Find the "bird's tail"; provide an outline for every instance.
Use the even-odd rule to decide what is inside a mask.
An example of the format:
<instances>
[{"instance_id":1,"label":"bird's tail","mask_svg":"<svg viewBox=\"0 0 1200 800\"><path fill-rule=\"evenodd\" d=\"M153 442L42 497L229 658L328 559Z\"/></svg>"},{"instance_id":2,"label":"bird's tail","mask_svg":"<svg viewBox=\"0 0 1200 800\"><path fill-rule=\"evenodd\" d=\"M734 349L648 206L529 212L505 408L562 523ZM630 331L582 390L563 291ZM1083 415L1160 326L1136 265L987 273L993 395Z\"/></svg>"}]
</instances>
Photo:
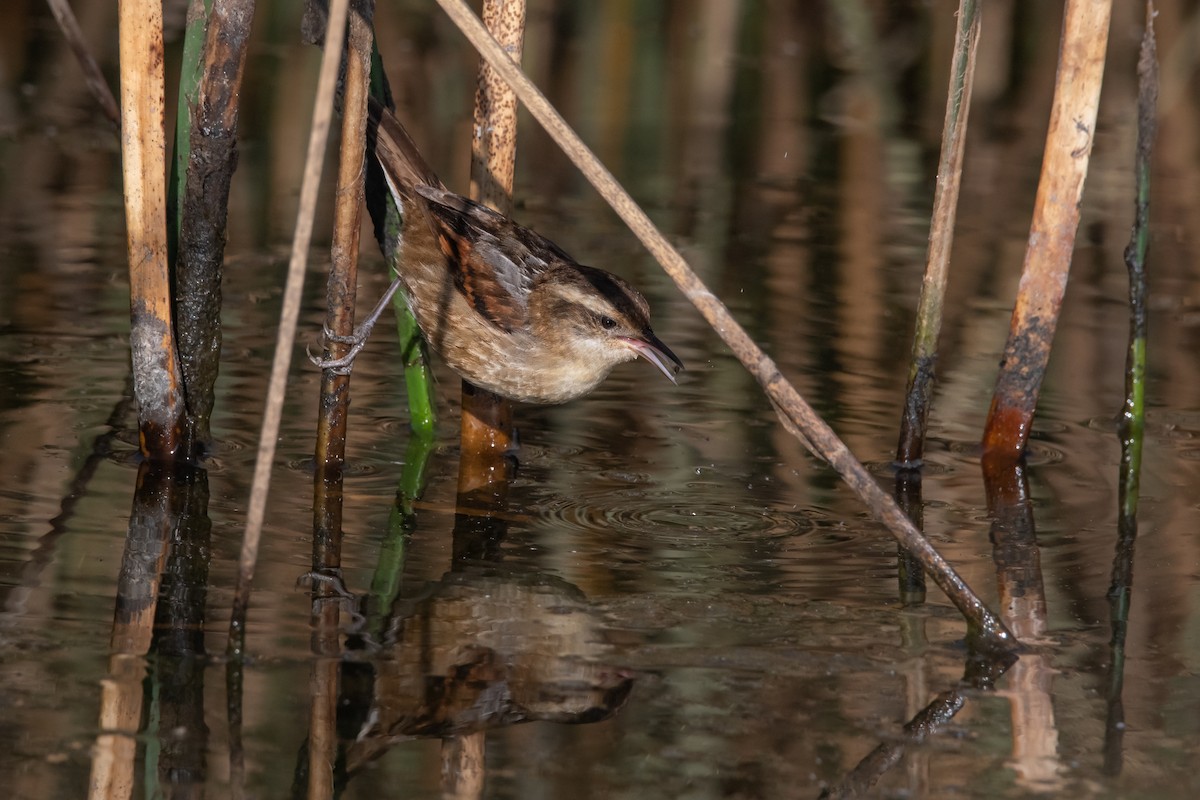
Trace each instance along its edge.
<instances>
[{"instance_id":1,"label":"bird's tail","mask_svg":"<svg viewBox=\"0 0 1200 800\"><path fill-rule=\"evenodd\" d=\"M374 99L369 98L368 145L373 137L375 154L394 193L403 187L427 185L444 189L444 185L422 155L404 127L391 112Z\"/></svg>"}]
</instances>

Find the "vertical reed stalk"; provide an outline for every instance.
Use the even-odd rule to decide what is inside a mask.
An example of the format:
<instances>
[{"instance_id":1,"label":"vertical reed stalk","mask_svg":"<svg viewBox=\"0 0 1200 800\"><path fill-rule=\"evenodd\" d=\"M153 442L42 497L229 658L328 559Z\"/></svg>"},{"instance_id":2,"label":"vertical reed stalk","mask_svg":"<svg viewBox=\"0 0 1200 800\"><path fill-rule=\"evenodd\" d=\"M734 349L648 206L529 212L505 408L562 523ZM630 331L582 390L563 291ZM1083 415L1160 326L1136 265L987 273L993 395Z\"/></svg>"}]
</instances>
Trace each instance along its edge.
<instances>
[{"instance_id":1,"label":"vertical reed stalk","mask_svg":"<svg viewBox=\"0 0 1200 800\"><path fill-rule=\"evenodd\" d=\"M1112 0L1067 0L1054 96L1040 179L1021 281L983 439L984 458L1014 462L1024 454L1065 290L1080 216L1079 209L1093 143L1106 51Z\"/></svg>"},{"instance_id":2,"label":"vertical reed stalk","mask_svg":"<svg viewBox=\"0 0 1200 800\"><path fill-rule=\"evenodd\" d=\"M458 486L460 513L456 521L454 539L456 557L467 532L479 527L465 522L461 507L466 504L476 506L486 514L471 521L490 527L486 512L503 509L507 500L509 469L504 455L513 447L512 402L463 380L462 388L461 443ZM470 197L506 215L511 213L516 151L517 100L514 92L486 61L481 58L475 101ZM443 741L443 796L468 799L482 796L486 761L484 732L475 732ZM526 12L526 0L483 0L483 23L514 62L521 62Z\"/></svg>"},{"instance_id":3,"label":"vertical reed stalk","mask_svg":"<svg viewBox=\"0 0 1200 800\"><path fill-rule=\"evenodd\" d=\"M177 263L178 245L183 216L183 198L186 188L192 119L191 111L199 89L204 55L205 36L212 0L190 0L187 13L180 71L173 156L168 184L168 235L170 263Z\"/></svg>"},{"instance_id":4,"label":"vertical reed stalk","mask_svg":"<svg viewBox=\"0 0 1200 800\"><path fill-rule=\"evenodd\" d=\"M1146 259L1149 242L1149 198L1151 155L1156 132L1156 109L1158 90L1158 68L1153 20L1155 13L1153 1L1146 3L1146 22L1139 57L1138 133L1135 160L1136 197L1134 226L1124 256L1130 277L1130 336L1125 375L1126 393L1119 430L1122 448L1119 481L1118 535L1108 595L1111 626L1104 764L1105 774L1118 775L1123 767L1122 743L1125 724L1122 698L1125 658L1125 647L1131 601L1142 453L1144 438L1146 347L1148 325Z\"/></svg>"},{"instance_id":5,"label":"vertical reed stalk","mask_svg":"<svg viewBox=\"0 0 1200 800\"><path fill-rule=\"evenodd\" d=\"M981 20L978 0L960 0L943 129L940 160L938 164L926 266L918 309L904 408L901 419L897 452L894 496L919 530L923 528L921 481L918 469L921 465L934 384L938 341L941 328L961 177ZM912 554L901 546L897 549L900 600L906 604L923 604L926 594L924 575Z\"/></svg>"},{"instance_id":6,"label":"vertical reed stalk","mask_svg":"<svg viewBox=\"0 0 1200 800\"><path fill-rule=\"evenodd\" d=\"M1138 63L1139 84L1137 148L1135 162L1136 195L1134 224L1124 258L1130 275L1130 337L1126 366L1126 393L1121 422L1121 436L1123 444L1122 471L1122 516L1136 518L1145 410L1146 341L1148 324L1146 259L1149 243L1149 209L1151 157L1156 130L1156 107L1158 91L1158 71L1153 21L1153 2L1147 2L1147 20Z\"/></svg>"},{"instance_id":7,"label":"vertical reed stalk","mask_svg":"<svg viewBox=\"0 0 1200 800\"><path fill-rule=\"evenodd\" d=\"M411 428L414 434L408 444L392 510L389 516L388 533L381 545L367 603L368 631L381 642L402 582L409 533L413 525L414 505L424 489L428 460L433 451L436 423L434 386L422 334L408 307L401 288L393 298L404 369ZM400 214L376 159L369 152L366 161L365 201L372 219L377 240L395 280L395 258L402 231ZM370 95L384 107L393 108L390 89L376 41L371 51Z\"/></svg>"},{"instance_id":8,"label":"vertical reed stalk","mask_svg":"<svg viewBox=\"0 0 1200 800\"><path fill-rule=\"evenodd\" d=\"M956 215L981 20L978 0L960 0L958 18L934 199L926 268L919 302L904 411L902 416L896 460L900 467L911 468L919 466L922 457L935 374L935 368Z\"/></svg>"},{"instance_id":9,"label":"vertical reed stalk","mask_svg":"<svg viewBox=\"0 0 1200 800\"><path fill-rule=\"evenodd\" d=\"M313 580L311 621L313 654L308 749L308 797L333 797L338 744L337 731L338 668L341 645L338 585L342 551L343 472L350 393L350 375L330 368L323 369L315 456L312 573L333 580ZM327 287L327 328L342 337L353 332L360 232L364 197L366 126L373 40L373 0L353 0L349 23L348 46L342 76L342 123L330 271ZM349 346L331 339L325 357L340 358ZM328 47L332 38L342 39L342 29L330 29L325 40Z\"/></svg>"},{"instance_id":10,"label":"vertical reed stalk","mask_svg":"<svg viewBox=\"0 0 1200 800\"><path fill-rule=\"evenodd\" d=\"M333 107L333 103L347 20L349 0L332 0L320 72L312 127L307 152L296 227L293 240L279 328L268 389L268 394L258 448L231 616L229 643L229 654L240 660L244 648L245 620L261 536L267 498L281 419L287 373L290 365L316 204Z\"/></svg>"},{"instance_id":11,"label":"vertical reed stalk","mask_svg":"<svg viewBox=\"0 0 1200 800\"><path fill-rule=\"evenodd\" d=\"M237 133L241 88L255 5L254 0L212 0L195 93L180 92L180 118L190 117L186 143L175 160L177 170L183 157L187 158L177 221L179 225L175 270L174 314L187 412L184 447L188 458L201 453L208 445L222 341L220 317L223 261L227 234L228 202L231 184L238 160ZM194 21L201 8L195 2L189 11L189 34L200 24ZM189 69L185 59L183 79L188 78ZM177 134L177 149L184 140Z\"/></svg>"},{"instance_id":12,"label":"vertical reed stalk","mask_svg":"<svg viewBox=\"0 0 1200 800\"><path fill-rule=\"evenodd\" d=\"M505 215L511 214L516 151L517 117L518 104L515 93L485 60L481 60L475 97L474 134L472 142L471 197ZM526 13L526 0L484 0L482 18L487 28L513 61L519 64L522 56Z\"/></svg>"},{"instance_id":13,"label":"vertical reed stalk","mask_svg":"<svg viewBox=\"0 0 1200 800\"><path fill-rule=\"evenodd\" d=\"M327 308L326 327L337 336L345 337L353 334L359 246L364 196L365 135L373 42L372 24L373 0L355 0L350 20L349 51L346 58L343 83L341 141L335 206L331 265L327 287ZM344 461L347 419L350 397L350 375L327 367L323 371L316 446L317 483L339 474ZM349 345L332 339L325 354L325 360L340 358L348 351Z\"/></svg>"},{"instance_id":14,"label":"vertical reed stalk","mask_svg":"<svg viewBox=\"0 0 1200 800\"><path fill-rule=\"evenodd\" d=\"M481 59L475 101L471 180L471 197L506 215L511 213L516 151L517 103L515 94L486 61ZM507 479L504 454L512 448L512 409L510 401L464 382L462 391L461 444L459 492L462 496L491 485L496 493L494 500L501 501ZM484 0L483 19L489 31L516 63L521 59L526 12L526 0Z\"/></svg>"},{"instance_id":15,"label":"vertical reed stalk","mask_svg":"<svg viewBox=\"0 0 1200 800\"><path fill-rule=\"evenodd\" d=\"M118 14L119 21L122 127L122 157L131 299L131 348L135 394L139 405L139 441L143 457L166 463L174 460L181 444L184 408L181 379L171 315L166 220L163 47L161 2L150 0L120 0Z\"/></svg>"},{"instance_id":16,"label":"vertical reed stalk","mask_svg":"<svg viewBox=\"0 0 1200 800\"><path fill-rule=\"evenodd\" d=\"M402 286L393 296L393 309L395 313L410 416L410 428L430 445L436 432L436 395L423 336L408 306ZM369 155L366 166L366 203L373 222L375 235L394 281L397 275L396 262L398 244L402 236L402 223L399 211L383 177L382 170L374 156ZM371 66L371 96L387 109L394 109L394 104L377 45L372 49ZM402 478L401 483L407 485L414 484ZM410 465L406 462L406 473Z\"/></svg>"}]
</instances>

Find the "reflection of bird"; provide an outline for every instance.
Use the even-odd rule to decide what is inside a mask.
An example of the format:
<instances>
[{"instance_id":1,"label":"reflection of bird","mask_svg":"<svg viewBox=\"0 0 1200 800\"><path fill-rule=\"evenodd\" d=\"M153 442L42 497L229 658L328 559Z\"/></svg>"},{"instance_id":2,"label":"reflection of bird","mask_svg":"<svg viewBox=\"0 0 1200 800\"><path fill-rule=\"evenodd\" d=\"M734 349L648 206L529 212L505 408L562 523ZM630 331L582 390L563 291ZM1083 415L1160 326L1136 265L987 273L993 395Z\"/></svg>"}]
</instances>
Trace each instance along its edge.
<instances>
[{"instance_id":1,"label":"reflection of bird","mask_svg":"<svg viewBox=\"0 0 1200 800\"><path fill-rule=\"evenodd\" d=\"M466 381L509 399L531 403L561 403L591 392L617 364L643 356L672 380L683 364L656 336L649 325L649 307L644 297L624 280L603 270L582 266L544 237L477 203L448 191L420 154L408 134L390 112L371 101L371 129L375 134L375 153L403 217L403 232L397 256L398 281L351 339L355 346L347 358L318 363L326 367L347 367L400 282L406 289L409 305L430 346Z\"/></svg>"}]
</instances>

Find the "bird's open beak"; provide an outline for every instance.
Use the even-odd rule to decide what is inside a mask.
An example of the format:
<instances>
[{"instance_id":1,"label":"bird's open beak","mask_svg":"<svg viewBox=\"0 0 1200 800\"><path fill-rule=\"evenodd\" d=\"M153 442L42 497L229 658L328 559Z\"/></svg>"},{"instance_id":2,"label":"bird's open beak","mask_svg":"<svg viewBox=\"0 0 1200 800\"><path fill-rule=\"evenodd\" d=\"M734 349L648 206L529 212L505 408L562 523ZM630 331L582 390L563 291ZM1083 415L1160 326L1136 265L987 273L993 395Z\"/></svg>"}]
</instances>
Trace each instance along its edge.
<instances>
[{"instance_id":1,"label":"bird's open beak","mask_svg":"<svg viewBox=\"0 0 1200 800\"><path fill-rule=\"evenodd\" d=\"M678 357L648 329L638 338L627 337L623 340L640 355L659 369L671 382L676 383L676 375L684 366Z\"/></svg>"}]
</instances>

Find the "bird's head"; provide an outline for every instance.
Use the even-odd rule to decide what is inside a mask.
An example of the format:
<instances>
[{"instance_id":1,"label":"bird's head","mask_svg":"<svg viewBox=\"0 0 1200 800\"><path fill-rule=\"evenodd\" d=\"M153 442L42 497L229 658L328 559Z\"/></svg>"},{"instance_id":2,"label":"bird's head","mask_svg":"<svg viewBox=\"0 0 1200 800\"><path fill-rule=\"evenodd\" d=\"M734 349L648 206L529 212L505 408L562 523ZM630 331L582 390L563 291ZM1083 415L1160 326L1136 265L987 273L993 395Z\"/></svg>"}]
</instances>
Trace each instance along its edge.
<instances>
[{"instance_id":1,"label":"bird's head","mask_svg":"<svg viewBox=\"0 0 1200 800\"><path fill-rule=\"evenodd\" d=\"M530 295L531 322L545 335L558 337L557 348L591 364L605 374L615 365L642 356L673 382L683 363L654 333L650 325L649 304L638 291L619 277L595 268L572 265L567 269L554 269L540 276Z\"/></svg>"}]
</instances>

